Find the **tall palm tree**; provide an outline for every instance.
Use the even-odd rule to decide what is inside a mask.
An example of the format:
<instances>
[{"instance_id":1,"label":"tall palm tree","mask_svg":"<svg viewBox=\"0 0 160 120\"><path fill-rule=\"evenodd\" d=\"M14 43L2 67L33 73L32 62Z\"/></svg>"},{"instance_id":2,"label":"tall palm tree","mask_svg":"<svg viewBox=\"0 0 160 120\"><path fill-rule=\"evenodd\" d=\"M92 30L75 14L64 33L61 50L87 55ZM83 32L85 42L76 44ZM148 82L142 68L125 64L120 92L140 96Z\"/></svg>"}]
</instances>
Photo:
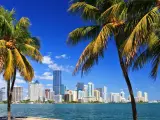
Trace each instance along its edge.
<instances>
[{"instance_id":1,"label":"tall palm tree","mask_svg":"<svg viewBox=\"0 0 160 120\"><path fill-rule=\"evenodd\" d=\"M30 63L27 59L26 56L31 58L41 63L42 57L39 51L40 45L39 41L36 37L32 37L29 31L29 29L30 23L28 18L22 17L18 22L14 17L14 10L10 11L5 10L3 7L0 7L0 19L1 23L0 28L0 49L1 53L0 56L3 57L3 61L4 63L1 72L3 72L4 79L7 81L7 87L8 107L8 120L12 119L11 118L11 111L12 94L16 78L16 72L19 71L20 75L27 81L31 81L34 76L34 71Z\"/></svg>"},{"instance_id":2,"label":"tall palm tree","mask_svg":"<svg viewBox=\"0 0 160 120\"><path fill-rule=\"evenodd\" d=\"M81 69L82 74L88 71L94 64L98 63L98 58L103 57L105 48L110 37L113 36L115 41L118 53L120 65L122 69L123 74L128 87L131 98L133 117L134 120L138 119L137 118L137 114L135 101L134 96L127 69L128 69L128 66L133 59L137 55L141 45L147 42L149 33L152 34L153 24L159 22L159 0L142 1L136 0L129 1L123 0L108 0L110 1L102 0L93 0L95 1L87 0L73 0L69 11L80 14L84 20L90 20L93 25L91 26L87 26L80 28L78 28L70 33L68 41L69 44L75 45L79 42L87 39L92 40L89 44L85 49L79 59L75 69L74 74Z\"/></svg>"},{"instance_id":3,"label":"tall palm tree","mask_svg":"<svg viewBox=\"0 0 160 120\"><path fill-rule=\"evenodd\" d=\"M91 41L84 50L78 61L78 62L74 71L74 74L81 70L82 75L88 71L93 65L98 63L98 59L102 57L103 58L105 50L107 46L109 39L114 37L114 38L116 45L119 58L120 65L126 82L128 87L131 98L133 117L134 120L137 120L137 114L136 105L132 88L130 80L128 75L127 66L126 66L124 57L122 55L122 50L123 50L121 46L124 42L128 35L129 34L124 32L127 7L126 9L126 3L122 0L114 0L110 1L100 0L95 0L97 1L92 3L90 0L82 0L78 2L77 1L73 1L73 2L69 9L70 12L76 13L80 14L83 19L91 21L92 25L79 28L76 29L69 34L68 44L75 45L80 42L87 39Z\"/></svg>"}]
</instances>

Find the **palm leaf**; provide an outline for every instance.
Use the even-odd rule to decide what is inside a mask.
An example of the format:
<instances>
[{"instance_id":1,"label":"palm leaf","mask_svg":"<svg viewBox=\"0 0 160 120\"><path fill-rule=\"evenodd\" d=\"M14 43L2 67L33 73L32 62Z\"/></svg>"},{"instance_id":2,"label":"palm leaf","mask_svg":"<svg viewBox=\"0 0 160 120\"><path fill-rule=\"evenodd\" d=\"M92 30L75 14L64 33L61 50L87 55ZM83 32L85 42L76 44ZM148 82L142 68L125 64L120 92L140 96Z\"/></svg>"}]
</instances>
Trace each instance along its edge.
<instances>
[{"instance_id":1,"label":"palm leaf","mask_svg":"<svg viewBox=\"0 0 160 120\"><path fill-rule=\"evenodd\" d=\"M91 5L86 3L87 2L75 2L77 3L73 3L68 10L69 12L74 13L80 13L82 18L85 20L91 20L92 21L97 19L100 15L100 11L98 10L99 9Z\"/></svg>"},{"instance_id":2,"label":"palm leaf","mask_svg":"<svg viewBox=\"0 0 160 120\"><path fill-rule=\"evenodd\" d=\"M12 51L9 49L8 49L6 62L5 65L4 75L3 75L5 80L10 80L13 74L14 70L14 61Z\"/></svg>"},{"instance_id":3,"label":"palm leaf","mask_svg":"<svg viewBox=\"0 0 160 120\"><path fill-rule=\"evenodd\" d=\"M151 11L146 14L138 23L133 30L129 37L126 41L126 43L124 47L124 52L125 54L130 51L133 47L139 46L143 41L144 43L143 39L144 41L144 37L146 37L148 33L149 33L152 28L153 24L158 22L159 20L159 11L158 13L159 8L158 7L154 7Z\"/></svg>"},{"instance_id":4,"label":"palm leaf","mask_svg":"<svg viewBox=\"0 0 160 120\"><path fill-rule=\"evenodd\" d=\"M100 30L100 27L98 26L87 26L89 27L84 27L78 28L71 32L69 35L67 42L68 44L75 45L80 42L84 40L93 39L97 36Z\"/></svg>"}]
</instances>

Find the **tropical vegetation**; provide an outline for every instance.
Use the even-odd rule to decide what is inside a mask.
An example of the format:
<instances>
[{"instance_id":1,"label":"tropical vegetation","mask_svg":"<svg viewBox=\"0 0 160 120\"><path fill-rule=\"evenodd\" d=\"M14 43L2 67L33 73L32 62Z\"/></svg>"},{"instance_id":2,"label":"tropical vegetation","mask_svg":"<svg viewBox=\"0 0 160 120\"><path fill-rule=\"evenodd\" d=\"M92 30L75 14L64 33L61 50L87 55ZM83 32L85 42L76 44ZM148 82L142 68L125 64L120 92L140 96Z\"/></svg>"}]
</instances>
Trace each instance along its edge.
<instances>
[{"instance_id":1,"label":"tropical vegetation","mask_svg":"<svg viewBox=\"0 0 160 120\"><path fill-rule=\"evenodd\" d=\"M115 40L115 46L116 46L119 59L119 63L121 68L130 94L132 107L133 119L137 120L137 113L135 100L133 91L130 79L128 73L129 68L137 69L142 68L145 63L149 60L153 60L153 68L151 74L152 76L156 77L158 69L160 57L159 50L160 47L158 34L155 28L158 28L159 18L159 0L139 1L140 0L72 0L71 5L68 11L74 14L80 15L83 20L90 23L89 26L86 26L73 30L69 35L67 42L70 45L76 45L80 42L83 42L87 40L90 42L86 47L82 53L76 65L75 69L73 73L75 75L80 70L82 75L86 73L91 69L93 65L98 64L99 58L104 58L104 53L106 49L108 44L111 40Z\"/></svg>"},{"instance_id":2,"label":"tropical vegetation","mask_svg":"<svg viewBox=\"0 0 160 120\"><path fill-rule=\"evenodd\" d=\"M30 63L27 58L29 57L32 59L38 61L36 62L41 62L42 58L42 56L39 51L40 47L40 43L38 38L31 35L30 30L29 32L30 23L29 19L25 17L23 17L19 20L17 21L15 17L15 11L13 10L9 11L5 9L2 7L0 7L0 57L1 65L0 63L1 69L1 73L3 73L3 76L7 83L7 96L8 108L7 106L8 112L8 120L12 119L11 118L11 110L12 94L14 86L16 79L16 73L19 72L22 77L27 81L30 82L34 76L34 71Z\"/></svg>"}]
</instances>

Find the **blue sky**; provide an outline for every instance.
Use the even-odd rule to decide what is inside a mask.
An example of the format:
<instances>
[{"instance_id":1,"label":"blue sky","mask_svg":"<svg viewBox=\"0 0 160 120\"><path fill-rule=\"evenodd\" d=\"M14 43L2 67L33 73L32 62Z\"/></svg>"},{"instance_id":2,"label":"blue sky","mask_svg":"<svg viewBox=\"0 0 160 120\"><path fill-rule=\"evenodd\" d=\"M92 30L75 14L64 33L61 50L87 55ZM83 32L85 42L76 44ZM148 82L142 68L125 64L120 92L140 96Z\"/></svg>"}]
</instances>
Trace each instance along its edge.
<instances>
[{"instance_id":1,"label":"blue sky","mask_svg":"<svg viewBox=\"0 0 160 120\"><path fill-rule=\"evenodd\" d=\"M108 92L119 92L122 88L126 94L126 98L128 96L127 87L125 82L119 65L117 53L114 45L114 41L110 41L103 60L100 60L98 65L93 67L93 68L88 75L81 78L80 73L76 76L72 76L72 72L75 65L81 53L87 44L88 43L81 43L77 46L73 47L67 46L66 43L68 33L78 27L88 25L80 19L80 17L71 14L66 11L69 5L69 1L67 0L24 0L1 0L0 3L3 6L7 9L11 10L13 7L16 11L16 16L18 20L21 17L29 17L32 24L30 28L31 31L34 36L38 36L41 40L41 53L43 54L44 58L43 64L38 64L32 61L31 62L35 70L35 76L34 80L38 80L46 86L44 87L51 88L52 80L52 71L55 69L62 69L63 73L63 83L70 89L75 89L75 86L78 81L81 82L87 83L91 81L95 84L95 87L103 87L104 85L108 87ZM130 76L133 87L135 94L139 90L144 92L148 92L150 100L160 99L160 79L159 75L156 82L149 77L150 66L146 65L142 70L135 72L130 71ZM26 92L27 90L28 84L24 82L20 76L17 76L18 80L17 80L16 84L24 87ZM0 86L4 85L4 82L1 77Z\"/></svg>"}]
</instances>

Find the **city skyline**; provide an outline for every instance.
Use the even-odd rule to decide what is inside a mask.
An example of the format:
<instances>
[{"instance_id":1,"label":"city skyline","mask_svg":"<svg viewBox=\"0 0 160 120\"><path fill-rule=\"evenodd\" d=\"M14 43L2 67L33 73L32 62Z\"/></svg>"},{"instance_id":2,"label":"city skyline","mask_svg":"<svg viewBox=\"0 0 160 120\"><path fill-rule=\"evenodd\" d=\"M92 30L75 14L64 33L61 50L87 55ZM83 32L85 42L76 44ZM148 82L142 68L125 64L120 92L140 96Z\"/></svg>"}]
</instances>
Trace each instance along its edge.
<instances>
[{"instance_id":1,"label":"city skyline","mask_svg":"<svg viewBox=\"0 0 160 120\"><path fill-rule=\"evenodd\" d=\"M5 6L5 8L11 10L12 8L16 8L17 16L15 17L19 18L23 16L29 17L32 24L31 28L30 28L33 35L41 35L37 37L41 39L42 48L41 51L44 57L43 64L38 64L31 61L31 65L32 64L35 71L35 77L32 81L38 80L46 87L51 88L53 76L52 74L53 70L62 70L63 72L62 79L63 77L63 82L69 89L74 89L77 82L82 82L87 83L91 81L96 84L97 88L102 87L100 86L105 85L109 88L108 92L116 92L122 89L128 94L126 83L124 81L123 75L119 66L119 64L116 60L118 60L115 47L112 42L108 45L108 49L105 54L105 58L99 62L98 66L94 66L94 67L86 77L86 75L81 78L80 74L75 75L77 76L72 76L72 73L80 54L87 43L81 44L74 48L68 47L66 44L66 40L68 36L68 33L79 26L85 26L87 23L82 22L79 17L73 16L66 12L68 7L68 1L64 1L63 3L59 1L45 2L41 1L39 2L28 0L30 1L25 1L21 2L16 0L9 2L5 0L1 0L1 4ZM159 88L160 86L159 75L156 82L149 78L148 74L150 71L150 65L146 65L142 70L135 72L130 71L130 76L133 87L134 93L136 96L136 92L139 90L145 91L150 94L150 100L160 99L160 93ZM23 90L26 95L27 91L28 85L20 76L17 76L16 85L19 86L23 86L25 90ZM0 78L0 87L3 87L5 83L2 76ZM41 17L41 12L47 16L45 18ZM53 26L56 26L59 25L54 31ZM60 10L58 16L56 10ZM56 6L57 4L61 4L61 6ZM30 10L26 11L29 6ZM55 15L57 17L50 17ZM65 25L65 31L63 29ZM111 54L114 52L116 54ZM34 7L37 6L37 9ZM62 19L65 18L65 20ZM36 13L36 18L35 16Z\"/></svg>"}]
</instances>

